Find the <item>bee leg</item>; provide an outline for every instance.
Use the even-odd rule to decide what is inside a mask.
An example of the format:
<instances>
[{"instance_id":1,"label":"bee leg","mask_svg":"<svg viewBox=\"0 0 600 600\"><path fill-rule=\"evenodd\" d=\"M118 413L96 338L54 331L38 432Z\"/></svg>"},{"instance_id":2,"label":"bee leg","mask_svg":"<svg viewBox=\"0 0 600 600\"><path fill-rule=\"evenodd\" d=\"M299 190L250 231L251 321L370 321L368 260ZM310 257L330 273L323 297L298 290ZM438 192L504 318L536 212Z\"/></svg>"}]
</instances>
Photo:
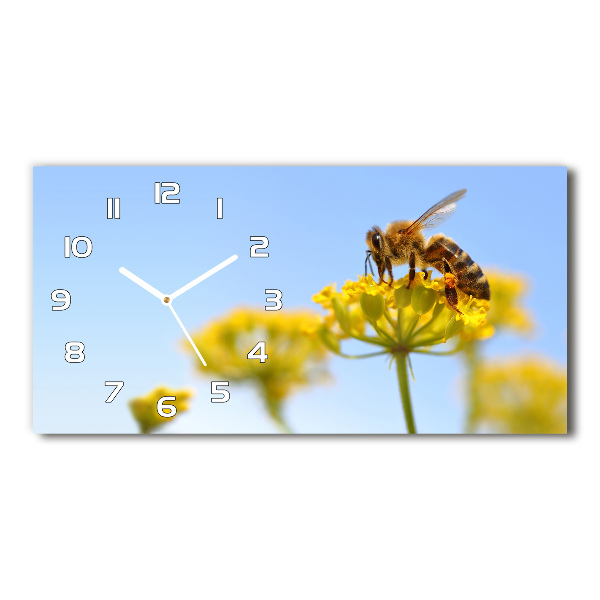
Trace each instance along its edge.
<instances>
[{"instance_id":1,"label":"bee leg","mask_svg":"<svg viewBox=\"0 0 600 600\"><path fill-rule=\"evenodd\" d=\"M367 262L368 264L372 275L374 278L374 273L371 261L371 251L367 249L366 254L367 254L365 262L365 277L367 277Z\"/></svg>"},{"instance_id":2,"label":"bee leg","mask_svg":"<svg viewBox=\"0 0 600 600\"><path fill-rule=\"evenodd\" d=\"M379 281L378 283L381 284L383 281L383 277L385 273L385 269L384 265L376 260L375 263L378 271Z\"/></svg>"},{"instance_id":3,"label":"bee leg","mask_svg":"<svg viewBox=\"0 0 600 600\"><path fill-rule=\"evenodd\" d=\"M458 296L455 285L455 280L449 265L445 258L443 259L445 275L450 275L450 277L445 277L445 294L446 300L450 306L460 314L463 314L458 308Z\"/></svg>"},{"instance_id":4,"label":"bee leg","mask_svg":"<svg viewBox=\"0 0 600 600\"><path fill-rule=\"evenodd\" d=\"M428 271L426 270L421 271L424 273L424 280L427 280L428 278Z\"/></svg>"},{"instance_id":5,"label":"bee leg","mask_svg":"<svg viewBox=\"0 0 600 600\"><path fill-rule=\"evenodd\" d=\"M415 268L416 264L415 253L411 252L409 259L409 265L410 269L409 274L409 281L407 286L406 289L409 289L415 277Z\"/></svg>"},{"instance_id":6,"label":"bee leg","mask_svg":"<svg viewBox=\"0 0 600 600\"><path fill-rule=\"evenodd\" d=\"M387 270L389 274L390 279L389 280L388 285L391 286L393 282L393 278L392 267L390 259L386 257L385 262L385 268L387 268ZM384 270L385 273L385 269Z\"/></svg>"}]
</instances>

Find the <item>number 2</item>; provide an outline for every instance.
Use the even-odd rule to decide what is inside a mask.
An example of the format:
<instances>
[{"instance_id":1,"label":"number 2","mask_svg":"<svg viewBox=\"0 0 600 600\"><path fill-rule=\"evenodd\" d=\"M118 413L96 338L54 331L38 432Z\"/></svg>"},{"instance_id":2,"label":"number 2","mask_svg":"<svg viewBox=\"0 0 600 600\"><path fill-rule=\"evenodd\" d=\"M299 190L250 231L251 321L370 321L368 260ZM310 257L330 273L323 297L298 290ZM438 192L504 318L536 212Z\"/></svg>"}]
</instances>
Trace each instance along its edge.
<instances>
[{"instance_id":1,"label":"number 2","mask_svg":"<svg viewBox=\"0 0 600 600\"><path fill-rule=\"evenodd\" d=\"M258 252L258 250L263 250L268 247L269 241L266 236L251 236L249 241L260 241L260 244L253 244L250 249L250 257L254 257L265 258L269 256L269 252Z\"/></svg>"}]
</instances>

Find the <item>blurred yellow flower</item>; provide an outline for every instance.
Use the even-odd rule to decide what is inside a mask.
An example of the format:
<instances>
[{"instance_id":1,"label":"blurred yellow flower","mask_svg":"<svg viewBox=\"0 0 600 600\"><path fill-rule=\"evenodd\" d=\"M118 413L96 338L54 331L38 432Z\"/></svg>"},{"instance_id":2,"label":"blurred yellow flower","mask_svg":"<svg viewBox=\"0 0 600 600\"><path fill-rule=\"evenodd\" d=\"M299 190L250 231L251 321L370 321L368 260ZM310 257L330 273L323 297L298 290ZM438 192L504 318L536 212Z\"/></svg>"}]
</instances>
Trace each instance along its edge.
<instances>
[{"instance_id":1,"label":"blurred yellow flower","mask_svg":"<svg viewBox=\"0 0 600 600\"><path fill-rule=\"evenodd\" d=\"M535 327L532 315L521 305L523 297L528 291L527 279L523 276L491 270L487 274L490 286L493 291L493 303L487 319L489 325L498 329L508 329L520 333L531 333Z\"/></svg>"},{"instance_id":2,"label":"blurred yellow flower","mask_svg":"<svg viewBox=\"0 0 600 600\"><path fill-rule=\"evenodd\" d=\"M312 312L303 310L267 311L263 309L239 308L209 323L202 329L191 334L195 344L200 347L208 367L203 367L196 361L196 366L202 375L215 376L224 381L248 382L254 385L264 401L268 413L282 430L290 431L282 416L283 403L298 389L326 379L327 375L326 359L327 354L318 337L319 317ZM264 353L269 357L265 360L247 358L249 354L261 340L265 343ZM189 352L194 353L186 339L182 348Z\"/></svg>"},{"instance_id":3,"label":"blurred yellow flower","mask_svg":"<svg viewBox=\"0 0 600 600\"><path fill-rule=\"evenodd\" d=\"M132 399L129 403L130 409L139 426L141 433L149 433L159 427L164 425L174 419L181 413L189 410L189 398L193 395L189 390L175 390L164 387L158 387L146 396ZM170 413L169 405L174 405L176 409L176 414L172 417L165 417L160 415L158 411L157 405L160 399L164 397L174 397L177 399L174 401L166 400L162 409L165 414Z\"/></svg>"},{"instance_id":4,"label":"blurred yellow flower","mask_svg":"<svg viewBox=\"0 0 600 600\"><path fill-rule=\"evenodd\" d=\"M478 398L472 418L476 428L503 433L517 433L554 434L567 432L567 370L547 358L525 357L507 360L483 362L479 364L472 383Z\"/></svg>"}]
</instances>

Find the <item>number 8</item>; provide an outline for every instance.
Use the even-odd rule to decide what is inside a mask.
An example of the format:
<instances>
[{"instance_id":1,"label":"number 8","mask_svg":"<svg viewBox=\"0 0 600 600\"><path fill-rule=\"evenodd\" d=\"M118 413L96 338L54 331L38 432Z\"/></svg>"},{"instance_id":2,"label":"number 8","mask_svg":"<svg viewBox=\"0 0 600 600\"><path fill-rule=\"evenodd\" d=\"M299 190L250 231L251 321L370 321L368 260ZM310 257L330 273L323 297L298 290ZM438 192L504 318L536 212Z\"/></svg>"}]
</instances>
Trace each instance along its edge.
<instances>
[{"instance_id":1,"label":"number 8","mask_svg":"<svg viewBox=\"0 0 600 600\"><path fill-rule=\"evenodd\" d=\"M85 358L84 353L85 345L80 342L74 341L72 342L67 342L65 345L65 360L69 363L79 363L83 362ZM75 358L72 358L72 355L75 355Z\"/></svg>"}]
</instances>

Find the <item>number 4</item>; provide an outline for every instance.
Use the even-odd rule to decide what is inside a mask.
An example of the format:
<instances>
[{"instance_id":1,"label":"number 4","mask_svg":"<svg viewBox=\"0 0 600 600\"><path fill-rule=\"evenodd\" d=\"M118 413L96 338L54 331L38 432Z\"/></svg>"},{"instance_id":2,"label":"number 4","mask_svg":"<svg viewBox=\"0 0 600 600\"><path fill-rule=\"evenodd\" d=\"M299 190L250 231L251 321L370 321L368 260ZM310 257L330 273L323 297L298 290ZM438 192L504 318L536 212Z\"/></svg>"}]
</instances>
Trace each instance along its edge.
<instances>
[{"instance_id":1,"label":"number 4","mask_svg":"<svg viewBox=\"0 0 600 600\"><path fill-rule=\"evenodd\" d=\"M266 348L266 341L259 341L254 347L248 354L247 357L249 359L259 359L261 363L265 363L269 355L265 354Z\"/></svg>"}]
</instances>

